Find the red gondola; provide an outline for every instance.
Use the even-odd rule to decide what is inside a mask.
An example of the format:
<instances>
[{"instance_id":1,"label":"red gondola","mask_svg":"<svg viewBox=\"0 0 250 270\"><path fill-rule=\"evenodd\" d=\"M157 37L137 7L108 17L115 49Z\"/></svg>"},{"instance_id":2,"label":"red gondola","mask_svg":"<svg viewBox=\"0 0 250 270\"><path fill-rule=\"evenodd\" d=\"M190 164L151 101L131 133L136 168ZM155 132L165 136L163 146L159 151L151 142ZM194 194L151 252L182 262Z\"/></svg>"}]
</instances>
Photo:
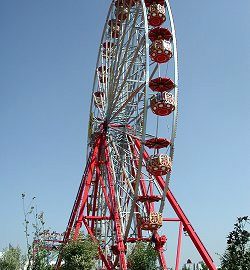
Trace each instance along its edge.
<instances>
[{"instance_id":1,"label":"red gondola","mask_svg":"<svg viewBox=\"0 0 250 270\"><path fill-rule=\"evenodd\" d=\"M158 4L159 3L154 3L150 5L149 5L147 9L148 12L147 16L149 25L156 27L162 25L166 20L166 11L164 5Z\"/></svg>"},{"instance_id":2,"label":"red gondola","mask_svg":"<svg viewBox=\"0 0 250 270\"><path fill-rule=\"evenodd\" d=\"M149 230L153 231L158 229L163 226L162 225L163 220L162 215L161 213L153 212L152 211L149 215L149 216L144 217L138 216L138 223L141 225L141 229L144 230Z\"/></svg>"},{"instance_id":3,"label":"red gondola","mask_svg":"<svg viewBox=\"0 0 250 270\"><path fill-rule=\"evenodd\" d=\"M163 6L164 6L165 2L164 0L145 0L145 4L147 8L148 7L153 4L155 4L153 3L159 4Z\"/></svg>"},{"instance_id":4,"label":"red gondola","mask_svg":"<svg viewBox=\"0 0 250 270\"><path fill-rule=\"evenodd\" d=\"M151 138L153 139L149 139L145 141L145 146L146 146L151 149L159 149L168 147L171 143L168 139L162 138Z\"/></svg>"},{"instance_id":5,"label":"red gondola","mask_svg":"<svg viewBox=\"0 0 250 270\"><path fill-rule=\"evenodd\" d=\"M168 30L170 29L159 27L155 28L154 28L150 30L149 34L149 38L152 42L156 40L163 40L172 41L172 33Z\"/></svg>"},{"instance_id":6,"label":"red gondola","mask_svg":"<svg viewBox=\"0 0 250 270\"><path fill-rule=\"evenodd\" d=\"M165 175L171 171L172 167L172 163L171 159L168 155L164 154L158 154L150 156L147 162L146 169L147 167L147 171L153 175L158 176Z\"/></svg>"},{"instance_id":7,"label":"red gondola","mask_svg":"<svg viewBox=\"0 0 250 270\"><path fill-rule=\"evenodd\" d=\"M147 195L143 196L139 196L137 197L137 201L143 202L147 202L151 203L153 202L157 202L161 200L162 196L156 195Z\"/></svg>"},{"instance_id":8,"label":"red gondola","mask_svg":"<svg viewBox=\"0 0 250 270\"><path fill-rule=\"evenodd\" d=\"M160 116L165 116L171 114L175 109L175 100L173 95L169 93L165 92L161 92L163 93L158 93L150 98L150 106L153 113Z\"/></svg>"},{"instance_id":9,"label":"red gondola","mask_svg":"<svg viewBox=\"0 0 250 270\"><path fill-rule=\"evenodd\" d=\"M164 77L160 77L150 80L149 85L149 86L152 91L161 92L166 92L170 91L175 88L175 84L174 83L170 78Z\"/></svg>"}]
</instances>

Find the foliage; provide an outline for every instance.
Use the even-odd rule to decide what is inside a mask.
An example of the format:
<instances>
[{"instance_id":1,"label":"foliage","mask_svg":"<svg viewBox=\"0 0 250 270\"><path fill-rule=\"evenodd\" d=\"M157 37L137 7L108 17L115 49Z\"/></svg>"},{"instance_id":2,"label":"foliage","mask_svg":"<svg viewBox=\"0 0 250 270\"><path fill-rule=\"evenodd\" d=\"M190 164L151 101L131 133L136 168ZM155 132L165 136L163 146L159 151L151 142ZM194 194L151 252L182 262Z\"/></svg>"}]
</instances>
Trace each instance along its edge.
<instances>
[{"instance_id":1,"label":"foliage","mask_svg":"<svg viewBox=\"0 0 250 270\"><path fill-rule=\"evenodd\" d=\"M16 270L23 269L25 260L23 254L22 256L21 249L18 247L15 248L11 246L7 249L3 250L3 254L1 258L0 259L0 269L3 270Z\"/></svg>"},{"instance_id":2,"label":"foliage","mask_svg":"<svg viewBox=\"0 0 250 270\"><path fill-rule=\"evenodd\" d=\"M42 250L37 252L34 258L34 260L32 264L32 268L30 269L35 270L52 270L53 268L53 267L49 265L47 258L48 257L47 252L46 250Z\"/></svg>"},{"instance_id":3,"label":"foliage","mask_svg":"<svg viewBox=\"0 0 250 270\"><path fill-rule=\"evenodd\" d=\"M32 198L27 207L26 208L25 199L26 196L23 192L22 197L23 204L24 224L23 222L26 240L27 252L27 270L47 270L52 269L49 263L50 250L49 252L46 248L45 240L44 235L48 234L49 230L45 230L44 212L39 212L38 214L37 208L35 204L36 197Z\"/></svg>"},{"instance_id":4,"label":"foliage","mask_svg":"<svg viewBox=\"0 0 250 270\"><path fill-rule=\"evenodd\" d=\"M243 216L245 217L239 217L234 225L234 230L230 232L228 236L227 237L227 247L225 252L221 257L221 269L224 270L249 270L250 268L250 232L246 230L246 225L250 223L249 222L250 220L248 216Z\"/></svg>"},{"instance_id":5,"label":"foliage","mask_svg":"<svg viewBox=\"0 0 250 270\"><path fill-rule=\"evenodd\" d=\"M153 270L157 269L156 263L157 259L157 253L150 243L149 244L142 242L138 242L133 250L128 256L128 261L131 270Z\"/></svg>"},{"instance_id":6,"label":"foliage","mask_svg":"<svg viewBox=\"0 0 250 270\"><path fill-rule=\"evenodd\" d=\"M81 237L80 237L76 240L71 240L66 244L62 247L61 254L64 264L61 268L61 269L66 270L90 270L94 268L96 258L98 255L98 243L94 242L89 236L83 236Z\"/></svg>"}]
</instances>

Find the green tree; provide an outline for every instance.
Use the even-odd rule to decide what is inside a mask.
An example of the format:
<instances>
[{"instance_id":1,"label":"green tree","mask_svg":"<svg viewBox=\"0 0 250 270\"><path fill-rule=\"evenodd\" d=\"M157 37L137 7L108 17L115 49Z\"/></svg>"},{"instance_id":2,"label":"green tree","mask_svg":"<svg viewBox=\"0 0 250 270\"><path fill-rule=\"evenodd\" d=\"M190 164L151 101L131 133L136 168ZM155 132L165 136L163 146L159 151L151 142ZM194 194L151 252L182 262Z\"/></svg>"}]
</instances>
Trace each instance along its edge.
<instances>
[{"instance_id":1,"label":"green tree","mask_svg":"<svg viewBox=\"0 0 250 270\"><path fill-rule=\"evenodd\" d=\"M3 270L18 270L23 269L25 260L20 248L18 247L11 247L11 246L7 249L3 250L3 254L1 258L0 259L0 269Z\"/></svg>"},{"instance_id":2,"label":"green tree","mask_svg":"<svg viewBox=\"0 0 250 270\"><path fill-rule=\"evenodd\" d=\"M153 245L142 242L138 242L133 250L128 256L128 262L131 270L156 270L157 268L157 258L158 256L156 250L151 246Z\"/></svg>"},{"instance_id":3,"label":"green tree","mask_svg":"<svg viewBox=\"0 0 250 270\"><path fill-rule=\"evenodd\" d=\"M228 236L227 237L227 247L225 252L221 257L221 269L224 270L249 270L250 268L250 232L246 230L246 227L250 220L248 216L243 216L245 217L241 217L237 218L237 222L234 225L234 230L230 232Z\"/></svg>"},{"instance_id":4,"label":"green tree","mask_svg":"<svg viewBox=\"0 0 250 270\"><path fill-rule=\"evenodd\" d=\"M96 258L98 255L98 243L94 242L89 236L83 236L76 240L71 240L66 244L62 247L61 254L61 256L64 262L64 264L61 268L61 269L66 270L90 270L94 268Z\"/></svg>"}]
</instances>

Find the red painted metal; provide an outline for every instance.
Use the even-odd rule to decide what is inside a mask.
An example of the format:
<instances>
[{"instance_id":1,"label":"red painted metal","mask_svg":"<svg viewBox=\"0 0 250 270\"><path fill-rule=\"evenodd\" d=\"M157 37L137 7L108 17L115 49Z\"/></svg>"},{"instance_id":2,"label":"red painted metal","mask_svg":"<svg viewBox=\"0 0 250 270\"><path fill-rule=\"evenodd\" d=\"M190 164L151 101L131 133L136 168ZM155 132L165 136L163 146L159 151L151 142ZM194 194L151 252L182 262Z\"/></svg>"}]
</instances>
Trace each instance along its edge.
<instances>
[{"instance_id":1,"label":"red painted metal","mask_svg":"<svg viewBox=\"0 0 250 270\"><path fill-rule=\"evenodd\" d=\"M162 245L160 249L159 247L157 250L159 254L159 259L161 266L163 270L167 270L167 265L166 260L164 256L164 252L163 247ZM143 180L143 178L140 179L140 184L143 196L147 196L147 193L145 183ZM154 209L154 202L150 203L147 202L146 205L147 214L149 215ZM138 161L136 157L136 152L135 148L131 145L133 156L134 161L136 166L138 167ZM153 196L152 190L150 190L150 195ZM132 144L134 141L130 139L129 139ZM143 226L137 226L141 228ZM155 234L156 235L158 235L156 231ZM138 149L140 149L139 147Z\"/></svg>"},{"instance_id":2,"label":"red painted metal","mask_svg":"<svg viewBox=\"0 0 250 270\"><path fill-rule=\"evenodd\" d=\"M126 250L123 239L122 234L121 225L120 214L118 210L118 205L116 199L114 181L113 176L111 170L111 164L109 156L108 147L107 141L104 138L103 143L105 149L104 153L106 161L106 170L107 168L109 187L111 200L113 208L113 212L112 212L114 220L115 226L116 236L117 248L119 252L118 256L119 258L120 268L124 270L127 270L127 265L126 258L125 254Z\"/></svg>"},{"instance_id":3,"label":"red painted metal","mask_svg":"<svg viewBox=\"0 0 250 270\"><path fill-rule=\"evenodd\" d=\"M148 6L147 10L148 10L147 14L148 24L154 27L156 27L162 25L166 20L166 11L165 6L157 3L152 3L152 4Z\"/></svg>"},{"instance_id":4,"label":"red painted metal","mask_svg":"<svg viewBox=\"0 0 250 270\"><path fill-rule=\"evenodd\" d=\"M75 220L80 204L85 205L88 193L89 187L91 182L94 169L99 148L100 140L98 139L92 155L91 156L91 161L89 167L87 167L87 172L82 179L82 180L78 193L73 209L71 215L66 231L64 239L64 243L68 240L74 224L73 224Z\"/></svg>"},{"instance_id":5,"label":"red painted metal","mask_svg":"<svg viewBox=\"0 0 250 270\"><path fill-rule=\"evenodd\" d=\"M68 242L70 235L72 231L73 227L77 214L82 198L83 192L86 185L86 179L90 179L90 181L92 177L92 173L94 169L96 160L98 154L100 142L100 138L97 138L95 147L94 148L92 153L90 153L88 160L83 177L82 178L74 204L70 217L64 236L63 242L65 243ZM61 257L59 253L59 255L56 264L56 269L58 270L61 264Z\"/></svg>"},{"instance_id":6,"label":"red painted metal","mask_svg":"<svg viewBox=\"0 0 250 270\"><path fill-rule=\"evenodd\" d=\"M175 100L173 95L167 92L160 92L150 98L150 106L153 113L160 116L165 116L170 114L175 110L176 104Z\"/></svg>"},{"instance_id":7,"label":"red painted metal","mask_svg":"<svg viewBox=\"0 0 250 270\"><path fill-rule=\"evenodd\" d=\"M175 212L182 222L184 226L184 228L187 232L195 246L199 252L204 261L210 270L217 270L216 266L215 266L213 261L207 250L192 226L190 222L184 213L174 196L170 190L168 190L167 193L167 198L173 208ZM164 180L160 177L158 177L159 183L160 185L164 184Z\"/></svg>"},{"instance_id":8,"label":"red painted metal","mask_svg":"<svg viewBox=\"0 0 250 270\"><path fill-rule=\"evenodd\" d=\"M175 270L179 270L180 261L181 249L182 240L183 230L183 225L181 221L179 225L178 241L177 247L176 260Z\"/></svg>"},{"instance_id":9,"label":"red painted metal","mask_svg":"<svg viewBox=\"0 0 250 270\"><path fill-rule=\"evenodd\" d=\"M152 42L158 40L165 40L169 41L172 40L172 33L168 30L170 29L159 27L155 28L154 28L150 30L149 34L149 38Z\"/></svg>"},{"instance_id":10,"label":"red painted metal","mask_svg":"<svg viewBox=\"0 0 250 270\"><path fill-rule=\"evenodd\" d=\"M164 235L160 236L156 231L153 236L155 244L155 248L158 252L159 256L159 260L162 268L163 270L167 270L167 264L166 259L164 255L164 246L167 240L166 236Z\"/></svg>"},{"instance_id":11,"label":"red painted metal","mask_svg":"<svg viewBox=\"0 0 250 270\"><path fill-rule=\"evenodd\" d=\"M147 197L148 197L147 191L144 179L143 180L143 176L141 176L140 183L140 187L144 198ZM135 149L132 145L134 141L130 140L131 144L131 150L133 155L133 159L135 164L134 165L138 168L139 165L138 160L137 154ZM154 208L154 203L152 202L153 203L146 202L145 204L148 216L150 213ZM139 196L137 199L139 200L143 198ZM141 232L141 228L139 225L138 227L140 230ZM133 170L133 174L135 177L135 173ZM133 169L133 166L132 167Z\"/></svg>"},{"instance_id":12,"label":"red painted metal","mask_svg":"<svg viewBox=\"0 0 250 270\"><path fill-rule=\"evenodd\" d=\"M111 220L112 218L113 217L103 216L83 216L83 219L87 219L88 221L88 219L93 220Z\"/></svg>"},{"instance_id":13,"label":"red painted metal","mask_svg":"<svg viewBox=\"0 0 250 270\"><path fill-rule=\"evenodd\" d=\"M163 218L163 221L172 222L177 222L181 220L178 218Z\"/></svg>"},{"instance_id":14,"label":"red painted metal","mask_svg":"<svg viewBox=\"0 0 250 270\"><path fill-rule=\"evenodd\" d=\"M149 86L152 91L160 92L164 92L173 90L175 88L175 84L170 78L164 77L160 77L153 79L149 81Z\"/></svg>"},{"instance_id":15,"label":"red painted metal","mask_svg":"<svg viewBox=\"0 0 250 270\"><path fill-rule=\"evenodd\" d=\"M184 212L178 203L171 191L170 192L169 188L166 194L166 197L176 214L179 218L182 223L183 223L184 229L188 234L204 261L209 269L210 270L217 270L217 269L212 259L204 245L195 231L190 222L184 213ZM164 190L165 186L165 182L163 178L160 176L155 176L156 179L158 183L162 190ZM147 152L145 151L144 150L143 156L145 160L148 160L149 156ZM139 141L138 140L134 140L136 145L139 150L141 146Z\"/></svg>"},{"instance_id":16,"label":"red painted metal","mask_svg":"<svg viewBox=\"0 0 250 270\"><path fill-rule=\"evenodd\" d=\"M105 199L107 205L110 212L110 213L112 212L112 208L109 196L108 197L108 193L106 187L104 183L103 178L100 172L100 168L98 165L96 168L96 172L99 177L100 181L100 183Z\"/></svg>"},{"instance_id":17,"label":"red painted metal","mask_svg":"<svg viewBox=\"0 0 250 270\"><path fill-rule=\"evenodd\" d=\"M146 146L151 149L153 148L154 149L159 149L164 148L170 145L171 144L170 140L169 140L165 138L151 138L153 139L149 139L145 141L145 146Z\"/></svg>"},{"instance_id":18,"label":"red painted metal","mask_svg":"<svg viewBox=\"0 0 250 270\"><path fill-rule=\"evenodd\" d=\"M68 241L70 235L74 228L74 239L78 236L81 227L83 224L95 242L94 229L94 225L97 220L112 220L114 224L116 243L113 248L117 258L113 264L109 258L104 255L101 246L99 246L99 256L102 261L106 269L111 270L118 266L121 270L127 270L126 251L126 242L131 243L142 241L148 242L153 241L157 250L159 255L159 259L162 269L167 270L167 265L163 248L166 241L165 236L159 236L156 229L153 233L153 238L146 238L142 237L141 226L138 224L138 237L128 238L125 243L122 235L120 213L119 213L115 189L114 178L112 174L112 166L109 155L108 144L104 134L97 136L94 149L90 155L88 161L81 183L64 237L64 244ZM168 189L166 197L174 210L178 218L162 218L166 222L180 222L176 258L176 263L175 270L179 269L183 228L189 235L204 261L210 270L217 270L211 258L195 231L176 200L170 190ZM101 188L105 198L110 214L110 216L97 216L95 209L97 206L95 197L93 202L94 209L90 216L86 206L91 184L94 184L94 194L97 198L97 187ZM136 199L143 201L149 199L145 203L148 214L154 210L153 204L160 198L154 196L153 187L146 188L145 181L141 175L140 184L142 195ZM137 155L141 145L138 140L130 137L132 144L131 148L133 155L133 164L138 167ZM108 190L105 186L100 170L101 165L107 172ZM160 188L164 191L165 182L162 176L154 176ZM143 156L145 162L148 160L149 156L145 150ZM100 153L105 156L105 160L100 160ZM61 262L59 257L56 270L59 267Z\"/></svg>"},{"instance_id":19,"label":"red painted metal","mask_svg":"<svg viewBox=\"0 0 250 270\"><path fill-rule=\"evenodd\" d=\"M93 216L95 216L97 204L97 196L98 192L99 178L99 174L96 173L96 176L94 184L94 192L93 211L92 209ZM94 225L95 223L93 219L92 218L91 229L94 230Z\"/></svg>"},{"instance_id":20,"label":"red painted metal","mask_svg":"<svg viewBox=\"0 0 250 270\"><path fill-rule=\"evenodd\" d=\"M156 3L157 4L164 5L165 3L165 1L163 0L145 0L145 4L147 8L148 7L153 4Z\"/></svg>"}]
</instances>

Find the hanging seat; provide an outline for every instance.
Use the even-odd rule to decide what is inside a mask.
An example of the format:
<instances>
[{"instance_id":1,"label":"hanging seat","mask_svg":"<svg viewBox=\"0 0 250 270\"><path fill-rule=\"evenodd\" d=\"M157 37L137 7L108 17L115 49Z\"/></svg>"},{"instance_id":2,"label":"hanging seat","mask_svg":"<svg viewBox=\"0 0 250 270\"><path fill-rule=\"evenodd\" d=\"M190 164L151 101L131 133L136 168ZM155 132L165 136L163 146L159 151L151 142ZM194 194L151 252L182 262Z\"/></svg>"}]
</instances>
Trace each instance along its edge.
<instances>
[{"instance_id":1,"label":"hanging seat","mask_svg":"<svg viewBox=\"0 0 250 270\"><path fill-rule=\"evenodd\" d=\"M145 146L146 146L151 149L159 149L167 147L172 143L167 139L163 138L151 138L153 139L149 139L145 141Z\"/></svg>"},{"instance_id":2,"label":"hanging seat","mask_svg":"<svg viewBox=\"0 0 250 270\"><path fill-rule=\"evenodd\" d=\"M175 88L175 84L174 83L170 78L164 77L160 77L153 79L149 81L149 86L152 91L159 92L168 92Z\"/></svg>"},{"instance_id":3,"label":"hanging seat","mask_svg":"<svg viewBox=\"0 0 250 270\"><path fill-rule=\"evenodd\" d=\"M169 93L165 92L161 92L163 93L158 93L150 98L150 106L153 113L160 116L165 116L171 114L175 109L175 100L173 95Z\"/></svg>"},{"instance_id":4,"label":"hanging seat","mask_svg":"<svg viewBox=\"0 0 250 270\"><path fill-rule=\"evenodd\" d=\"M139 196L137 197L137 201L144 203L145 202L150 202L148 203L156 202L160 201L162 197L158 195L147 195L143 196Z\"/></svg>"},{"instance_id":5,"label":"hanging seat","mask_svg":"<svg viewBox=\"0 0 250 270\"><path fill-rule=\"evenodd\" d=\"M145 0L145 4L147 8L147 16L149 25L155 27L159 26L165 22L166 20L166 10L164 6L164 0L153 0L155 1L149 0Z\"/></svg>"},{"instance_id":6,"label":"hanging seat","mask_svg":"<svg viewBox=\"0 0 250 270\"><path fill-rule=\"evenodd\" d=\"M147 161L146 168L149 173L155 176L158 176L165 175L171 171L172 167L172 163L171 159L168 155L164 154L156 154L151 156L150 156L148 160Z\"/></svg>"},{"instance_id":7,"label":"hanging seat","mask_svg":"<svg viewBox=\"0 0 250 270\"><path fill-rule=\"evenodd\" d=\"M151 231L159 229L162 225L163 220L162 215L161 213L153 212L152 212L148 215L150 216L144 217L138 216L138 223L141 229L144 230L149 230Z\"/></svg>"},{"instance_id":8,"label":"hanging seat","mask_svg":"<svg viewBox=\"0 0 250 270\"><path fill-rule=\"evenodd\" d=\"M165 2L165 0L145 0L145 4L147 8L148 7L153 4L156 3L161 5L164 6Z\"/></svg>"}]
</instances>

